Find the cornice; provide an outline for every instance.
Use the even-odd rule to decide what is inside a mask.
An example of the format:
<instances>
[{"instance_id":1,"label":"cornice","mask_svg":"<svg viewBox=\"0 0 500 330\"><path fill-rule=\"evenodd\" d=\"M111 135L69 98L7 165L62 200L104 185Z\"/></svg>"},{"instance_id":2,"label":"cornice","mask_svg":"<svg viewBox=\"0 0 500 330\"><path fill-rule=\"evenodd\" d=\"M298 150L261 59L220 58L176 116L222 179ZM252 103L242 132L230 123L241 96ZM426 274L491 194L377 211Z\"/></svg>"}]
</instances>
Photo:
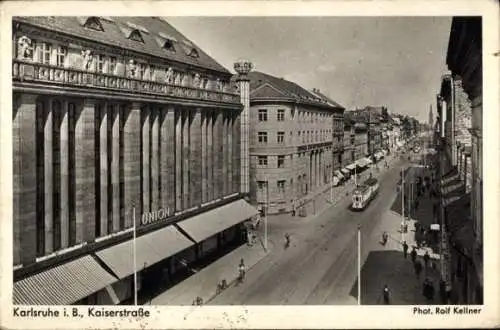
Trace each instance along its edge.
<instances>
[{"instance_id":1,"label":"cornice","mask_svg":"<svg viewBox=\"0 0 500 330\"><path fill-rule=\"evenodd\" d=\"M65 96L89 98L103 98L109 100L137 102L178 105L186 107L197 107L214 109L219 108L235 110L242 110L243 104L224 103L209 101L205 101L183 98L178 98L159 95L132 94L130 93L104 89L93 87L91 89L66 86L61 86L38 83L23 82L13 81L12 88L14 92L23 92L33 94L58 95Z\"/></svg>"}]
</instances>

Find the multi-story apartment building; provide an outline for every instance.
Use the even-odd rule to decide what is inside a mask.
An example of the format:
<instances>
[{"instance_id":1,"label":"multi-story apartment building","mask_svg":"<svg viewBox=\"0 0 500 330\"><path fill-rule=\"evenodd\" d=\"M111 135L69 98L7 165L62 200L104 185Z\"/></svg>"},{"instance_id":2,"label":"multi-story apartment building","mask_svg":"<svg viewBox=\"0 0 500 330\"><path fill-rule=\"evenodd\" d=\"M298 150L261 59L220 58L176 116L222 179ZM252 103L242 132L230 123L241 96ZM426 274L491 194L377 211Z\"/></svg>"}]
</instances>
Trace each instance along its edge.
<instances>
[{"instance_id":1,"label":"multi-story apartment building","mask_svg":"<svg viewBox=\"0 0 500 330\"><path fill-rule=\"evenodd\" d=\"M440 218L444 266L442 278L451 293L451 302L455 304L483 304L483 223L482 200L483 196L482 183L482 60L482 22L480 17L453 17L446 62L451 72L443 76L440 93L438 94L436 127L438 131L437 138L438 147L441 152L441 162L440 166L442 198L440 212Z\"/></svg>"},{"instance_id":2,"label":"multi-story apartment building","mask_svg":"<svg viewBox=\"0 0 500 330\"><path fill-rule=\"evenodd\" d=\"M249 76L250 80L250 136L249 140L250 150L250 193L252 202L263 210L267 205L269 213L289 212L311 193L330 183L333 170L333 145L332 140L335 114L343 111L343 108L287 80L259 72L251 72Z\"/></svg>"},{"instance_id":3,"label":"multi-story apartment building","mask_svg":"<svg viewBox=\"0 0 500 330\"><path fill-rule=\"evenodd\" d=\"M356 143L355 126L355 122L351 119L345 116L344 121L344 134L343 139L344 145L342 157L342 167L345 167L353 163L357 160L356 157L356 153L355 149Z\"/></svg>"},{"instance_id":4,"label":"multi-story apartment building","mask_svg":"<svg viewBox=\"0 0 500 330\"><path fill-rule=\"evenodd\" d=\"M327 101L329 104L338 109L334 114L333 121L332 141L333 163L333 168L334 172L338 171L342 168L343 160L342 162L344 151L344 124L344 108L336 102L327 96L318 89L313 89L313 93L323 99Z\"/></svg>"},{"instance_id":5,"label":"multi-story apartment building","mask_svg":"<svg viewBox=\"0 0 500 330\"><path fill-rule=\"evenodd\" d=\"M244 201L240 192L240 115L242 108L240 97L229 89L232 74L162 19L141 17L14 17L12 41L14 45L12 66L13 84L13 218L14 304L117 304L134 296L134 286L139 291L163 283L221 246L238 241L241 222L257 214L257 210ZM133 283L132 238L136 231L138 286Z\"/></svg>"},{"instance_id":6,"label":"multi-story apartment building","mask_svg":"<svg viewBox=\"0 0 500 330\"><path fill-rule=\"evenodd\" d=\"M367 106L366 108L350 111L352 117L355 121L359 122L361 121L365 123L367 127L368 139L368 151L370 155L373 155L379 151L383 148L382 141L382 132L381 123L382 111L386 108L382 107L377 107Z\"/></svg>"},{"instance_id":7,"label":"multi-story apartment building","mask_svg":"<svg viewBox=\"0 0 500 330\"><path fill-rule=\"evenodd\" d=\"M369 142L368 139L368 128L366 124L362 122L357 122L354 124L355 142L354 148L355 154L355 161L359 160L370 155L368 147Z\"/></svg>"}]
</instances>

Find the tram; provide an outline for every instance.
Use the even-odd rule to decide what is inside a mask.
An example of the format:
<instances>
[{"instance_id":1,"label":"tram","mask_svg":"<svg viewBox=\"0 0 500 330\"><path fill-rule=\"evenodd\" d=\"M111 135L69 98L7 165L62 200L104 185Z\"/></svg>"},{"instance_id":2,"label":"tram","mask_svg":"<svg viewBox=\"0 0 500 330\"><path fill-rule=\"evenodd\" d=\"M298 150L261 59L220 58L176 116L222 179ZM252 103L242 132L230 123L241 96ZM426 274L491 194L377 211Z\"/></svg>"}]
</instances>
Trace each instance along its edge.
<instances>
[{"instance_id":1,"label":"tram","mask_svg":"<svg viewBox=\"0 0 500 330\"><path fill-rule=\"evenodd\" d=\"M352 203L351 208L354 210L364 210L366 207L377 194L379 189L379 183L377 179L373 178L368 178L363 184L359 186L353 191L352 198Z\"/></svg>"}]
</instances>

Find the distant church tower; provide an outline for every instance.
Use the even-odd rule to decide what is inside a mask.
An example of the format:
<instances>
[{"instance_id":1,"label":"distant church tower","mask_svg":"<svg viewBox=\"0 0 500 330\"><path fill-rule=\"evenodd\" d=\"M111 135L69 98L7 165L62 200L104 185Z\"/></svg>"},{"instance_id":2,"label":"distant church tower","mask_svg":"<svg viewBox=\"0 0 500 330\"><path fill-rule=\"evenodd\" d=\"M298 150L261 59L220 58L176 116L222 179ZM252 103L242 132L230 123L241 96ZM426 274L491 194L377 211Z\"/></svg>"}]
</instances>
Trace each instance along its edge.
<instances>
[{"instance_id":1,"label":"distant church tower","mask_svg":"<svg viewBox=\"0 0 500 330\"><path fill-rule=\"evenodd\" d=\"M433 123L434 125L433 119L432 104L430 105L429 116L429 124L431 131L433 128Z\"/></svg>"}]
</instances>

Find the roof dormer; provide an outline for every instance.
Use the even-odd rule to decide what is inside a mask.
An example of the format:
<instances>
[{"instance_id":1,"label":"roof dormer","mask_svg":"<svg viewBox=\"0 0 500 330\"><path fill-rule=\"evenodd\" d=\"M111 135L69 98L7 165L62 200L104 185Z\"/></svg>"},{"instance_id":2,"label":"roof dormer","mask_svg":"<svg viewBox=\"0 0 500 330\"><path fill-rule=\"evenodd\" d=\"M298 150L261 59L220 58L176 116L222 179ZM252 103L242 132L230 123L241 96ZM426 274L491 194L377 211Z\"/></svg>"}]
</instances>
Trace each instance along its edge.
<instances>
[{"instance_id":1,"label":"roof dormer","mask_svg":"<svg viewBox=\"0 0 500 330\"><path fill-rule=\"evenodd\" d=\"M99 18L94 16L93 17L89 17L79 16L77 18L81 26L82 26L86 28L98 31L104 31L104 30L101 23Z\"/></svg>"},{"instance_id":2,"label":"roof dormer","mask_svg":"<svg viewBox=\"0 0 500 330\"><path fill-rule=\"evenodd\" d=\"M181 41L183 42L182 46L186 55L187 55L194 58L199 58L199 53L192 43L186 40Z\"/></svg>"},{"instance_id":3,"label":"roof dormer","mask_svg":"<svg viewBox=\"0 0 500 330\"><path fill-rule=\"evenodd\" d=\"M159 46L164 49L174 52L176 51L174 43L174 42L178 41L175 38L162 32L159 32L157 38L156 36L156 40Z\"/></svg>"}]
</instances>

